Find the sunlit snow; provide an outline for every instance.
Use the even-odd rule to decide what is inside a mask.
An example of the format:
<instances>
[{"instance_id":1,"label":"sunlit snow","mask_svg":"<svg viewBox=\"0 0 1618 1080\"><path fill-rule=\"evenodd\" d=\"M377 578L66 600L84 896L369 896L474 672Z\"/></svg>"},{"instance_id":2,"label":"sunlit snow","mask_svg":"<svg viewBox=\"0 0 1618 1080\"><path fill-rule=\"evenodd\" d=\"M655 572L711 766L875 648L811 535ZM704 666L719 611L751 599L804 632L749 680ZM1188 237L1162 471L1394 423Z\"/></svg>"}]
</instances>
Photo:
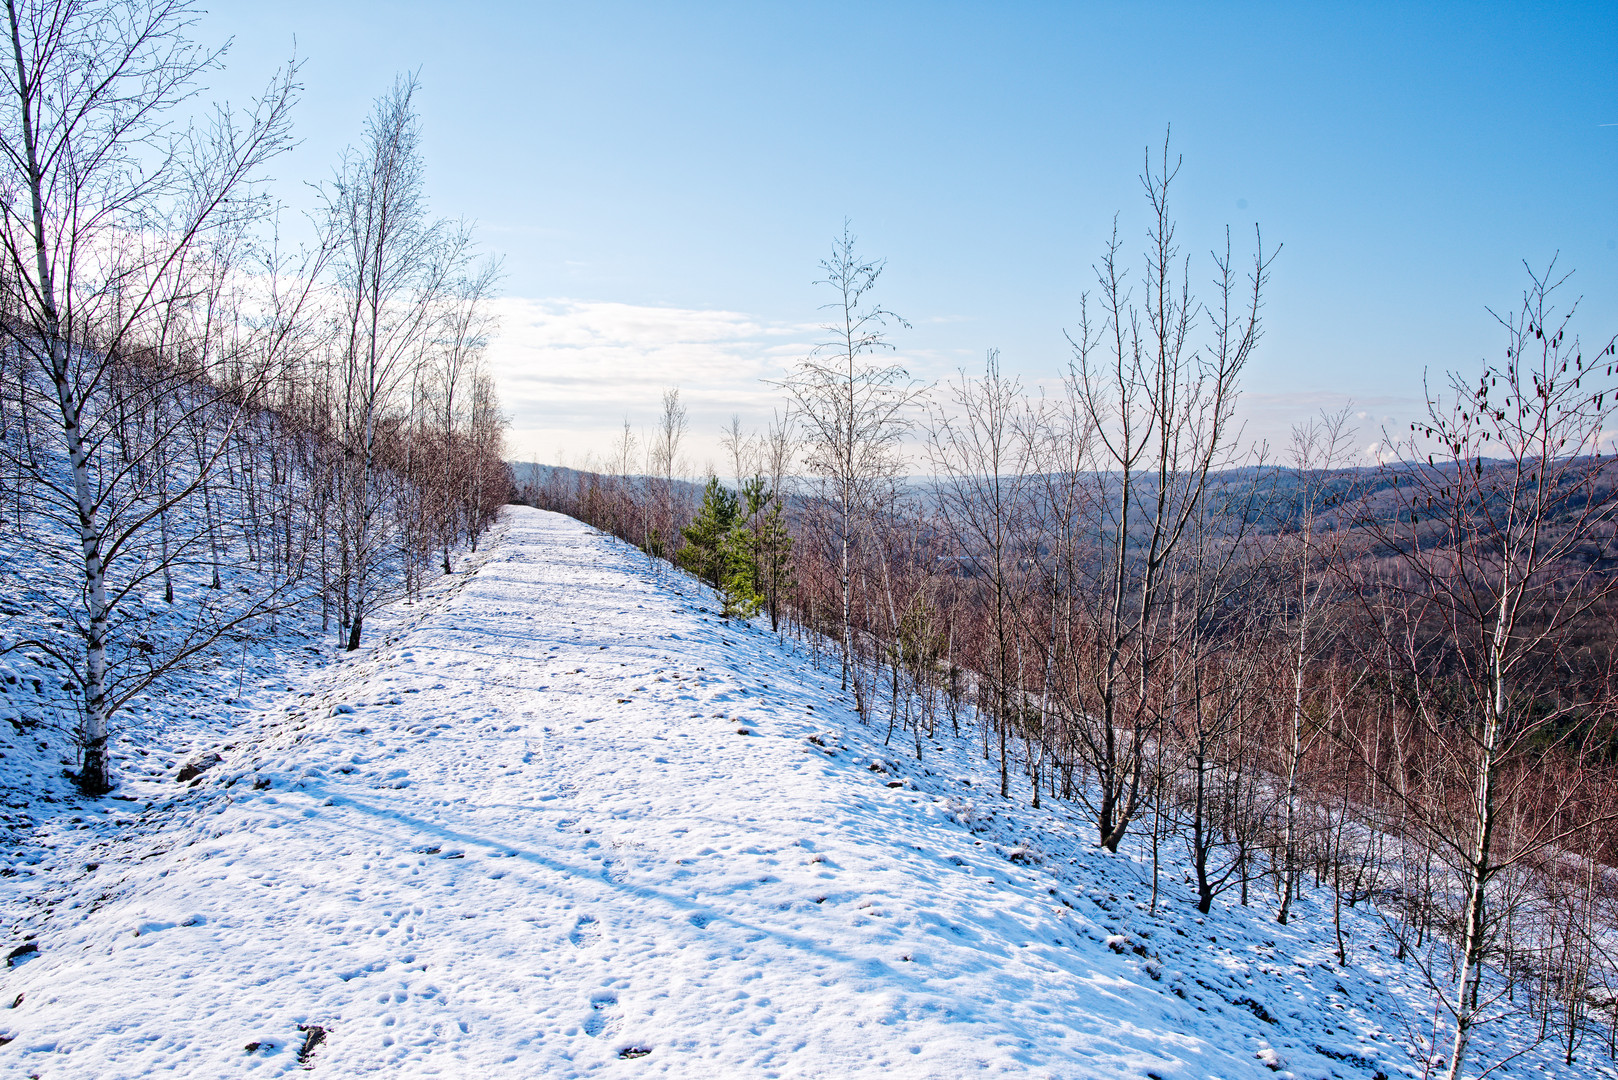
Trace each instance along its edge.
<instances>
[{"instance_id":1,"label":"sunlit snow","mask_svg":"<svg viewBox=\"0 0 1618 1080\"><path fill-rule=\"evenodd\" d=\"M694 1077L1355 1077L1421 1075L1409 1048L1431 1021L1431 999L1364 907L1347 912L1351 962L1337 966L1326 891L1289 928L1275 925L1260 883L1253 904L1196 916L1174 851L1157 914L1148 914L1149 864L1138 852L1100 853L1074 807L1027 809L1025 784L1003 801L973 735L915 743L857 720L831 672L816 669L797 644L720 618L708 590L570 518L514 506L486 550L394 623L370 650L293 682L191 787L165 777L129 778L88 829L60 822L40 872L0 883L8 926L37 945L0 975L0 1073L49 1077L356 1075L476 1077L665 1076ZM1520 1058L1505 1075L1561 1069L1549 1047Z\"/></svg>"}]
</instances>

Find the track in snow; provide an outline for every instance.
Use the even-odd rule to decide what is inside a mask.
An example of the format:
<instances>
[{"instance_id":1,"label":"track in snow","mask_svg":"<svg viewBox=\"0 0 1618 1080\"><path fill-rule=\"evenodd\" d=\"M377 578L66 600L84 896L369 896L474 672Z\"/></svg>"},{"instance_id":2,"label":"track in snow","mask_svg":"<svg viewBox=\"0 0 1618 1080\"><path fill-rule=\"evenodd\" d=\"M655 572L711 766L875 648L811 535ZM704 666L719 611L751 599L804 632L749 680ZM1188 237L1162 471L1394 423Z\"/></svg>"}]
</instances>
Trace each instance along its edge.
<instances>
[{"instance_id":1,"label":"track in snow","mask_svg":"<svg viewBox=\"0 0 1618 1080\"><path fill-rule=\"evenodd\" d=\"M1117 861L1088 851L1084 827L1058 813L1041 815L1034 852L994 844L1006 805L974 785L971 740L930 747L921 765L858 724L826 675L767 634L718 619L708 592L570 518L513 507L480 568L442 593L409 632L342 666L268 722L258 747L220 765L149 833L132 830L38 927L40 955L3 974L0 993L24 1002L1 1017L0 1069L51 1077L286 1075L306 1065L328 1076L845 1076L1270 1077L1264 1053L1305 1075L1365 1077L1403 1055L1386 1019L1406 1007L1364 978L1348 992L1306 930L1274 927L1256 955L1243 935L1259 916L1146 918L1124 884L1096 887ZM1253 980L1282 937L1284 979ZM325 1034L299 1062L314 1025Z\"/></svg>"}]
</instances>

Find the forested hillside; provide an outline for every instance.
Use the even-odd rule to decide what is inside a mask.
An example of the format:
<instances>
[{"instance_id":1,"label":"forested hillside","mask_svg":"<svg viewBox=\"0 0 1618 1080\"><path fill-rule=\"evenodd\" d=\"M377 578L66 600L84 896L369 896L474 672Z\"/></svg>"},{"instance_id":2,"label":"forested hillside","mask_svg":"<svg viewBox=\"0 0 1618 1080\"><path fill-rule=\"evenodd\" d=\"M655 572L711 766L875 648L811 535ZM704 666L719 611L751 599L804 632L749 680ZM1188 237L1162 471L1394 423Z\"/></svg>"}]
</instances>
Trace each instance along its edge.
<instances>
[{"instance_id":1,"label":"forested hillside","mask_svg":"<svg viewBox=\"0 0 1618 1080\"><path fill-rule=\"evenodd\" d=\"M0 653L13 746L65 761L85 794L104 794L117 783L116 753L141 753L141 737L123 718L203 670L221 681L257 647L291 630L354 650L378 606L419 592L426 577L449 572L454 549L475 543L512 487L501 453L504 420L481 356L491 323L486 306L496 274L463 224L432 216L424 200L414 81L404 78L380 99L349 152L319 184L310 244L292 253L278 244L279 213L257 187L266 170L295 139L296 67L284 68L247 112L195 115L196 99L220 57L188 39L191 14L183 5L21 4L6 9L13 56L5 65L0 137L5 166L0 281Z\"/></svg>"},{"instance_id":2,"label":"forested hillside","mask_svg":"<svg viewBox=\"0 0 1618 1080\"><path fill-rule=\"evenodd\" d=\"M1571 1063L1595 1040L1614 1045L1618 912L1618 706L1613 627L1618 558L1608 424L1615 404L1614 339L1580 342L1555 274L1531 275L1520 308L1499 320L1499 359L1453 377L1406 433L1378 433L1380 464L1363 466L1347 410L1301 423L1279 453L1243 442L1234 414L1243 370L1259 338L1268 260L1257 240L1245 275L1226 252L1211 255L1212 298L1197 299L1176 246L1168 193L1178 166L1165 150L1142 177L1154 217L1142 268L1128 268L1116 238L1100 263L1058 392L1026 390L991 351L984 368L926 388L886 354L900 320L875 300L883 263L860 256L846 231L821 267L831 314L820 345L783 384L784 405L768 432L726 431L733 484L713 476L699 501L662 469L548 473L523 489L530 502L572 514L688 568L723 592L727 614L767 611L771 623L832 654L861 715L922 760L938 732L974 739L997 768L1000 799L1078 807L1107 851L1131 837L1190 853L1186 878L1152 872L1149 904L1264 906L1284 926L1307 884L1330 891L1335 912L1369 903L1407 954L1422 956L1436 1016L1427 1038L1447 1077L1490 1066L1468 1053L1475 1030L1525 1002ZM666 461L684 418L678 395L668 397L647 457Z\"/></svg>"}]
</instances>

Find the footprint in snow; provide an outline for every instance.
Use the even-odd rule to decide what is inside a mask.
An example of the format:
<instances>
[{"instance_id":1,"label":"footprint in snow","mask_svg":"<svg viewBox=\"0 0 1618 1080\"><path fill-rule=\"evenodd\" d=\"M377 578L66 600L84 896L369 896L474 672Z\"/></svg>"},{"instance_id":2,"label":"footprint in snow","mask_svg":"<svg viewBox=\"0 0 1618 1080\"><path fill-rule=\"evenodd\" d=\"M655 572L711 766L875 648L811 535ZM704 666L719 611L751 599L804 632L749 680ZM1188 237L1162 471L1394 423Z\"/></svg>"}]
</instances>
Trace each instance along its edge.
<instances>
[{"instance_id":1,"label":"footprint in snow","mask_svg":"<svg viewBox=\"0 0 1618 1080\"><path fill-rule=\"evenodd\" d=\"M587 948L599 941L601 934L601 929L599 924L593 916L586 915L579 917L569 937L571 944L578 948Z\"/></svg>"},{"instance_id":2,"label":"footprint in snow","mask_svg":"<svg viewBox=\"0 0 1618 1080\"><path fill-rule=\"evenodd\" d=\"M583 1024L584 1033L592 1037L598 1037L615 1030L621 1022L621 1017L616 1014L617 998L609 995L600 995L590 1001L592 1011Z\"/></svg>"}]
</instances>

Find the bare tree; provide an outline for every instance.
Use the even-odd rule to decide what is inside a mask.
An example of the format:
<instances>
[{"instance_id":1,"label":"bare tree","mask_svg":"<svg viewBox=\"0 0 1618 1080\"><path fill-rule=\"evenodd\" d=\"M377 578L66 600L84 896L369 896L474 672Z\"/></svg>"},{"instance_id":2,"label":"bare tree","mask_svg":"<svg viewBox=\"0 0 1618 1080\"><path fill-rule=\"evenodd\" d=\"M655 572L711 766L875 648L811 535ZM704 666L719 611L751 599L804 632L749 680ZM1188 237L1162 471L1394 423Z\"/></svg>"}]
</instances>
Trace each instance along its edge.
<instances>
[{"instance_id":1,"label":"bare tree","mask_svg":"<svg viewBox=\"0 0 1618 1080\"><path fill-rule=\"evenodd\" d=\"M477 458L467 444L472 438L480 360L495 324L488 305L499 276L499 264L491 259L474 272L461 277L451 285L435 337L433 370L424 373L430 396L422 410L435 428L432 441L437 447L437 463L422 474L439 503L437 518L437 542L443 573L451 573L450 549L458 537L460 524L471 525L475 518L470 509L476 502Z\"/></svg>"},{"instance_id":2,"label":"bare tree","mask_svg":"<svg viewBox=\"0 0 1618 1080\"><path fill-rule=\"evenodd\" d=\"M1256 607L1267 569L1247 544L1263 493L1257 471L1247 482L1230 481L1205 497L1169 570L1170 609L1165 613L1169 684L1161 709L1167 722L1158 729L1156 742L1171 745L1179 758L1180 803L1187 828L1185 840L1197 893L1197 909L1206 914L1218 894L1244 884L1250 867L1243 819L1249 815L1250 741L1248 735L1269 628ZM1221 849L1229 849L1219 865Z\"/></svg>"},{"instance_id":3,"label":"bare tree","mask_svg":"<svg viewBox=\"0 0 1618 1080\"><path fill-rule=\"evenodd\" d=\"M1071 707L1078 697L1070 681L1078 674L1087 603L1081 592L1093 547L1091 529L1099 493L1089 472L1093 455L1091 422L1071 393L1027 414L1024 436L1030 451L1032 497L1030 558L1037 566L1045 596L1044 661L1039 709L1042 727L1051 718L1056 722L1044 732L1046 747L1062 777L1061 797L1072 798L1079 759Z\"/></svg>"},{"instance_id":4,"label":"bare tree","mask_svg":"<svg viewBox=\"0 0 1618 1080\"><path fill-rule=\"evenodd\" d=\"M108 584L138 527L200 491L218 453L206 454L187 483L124 502L115 494L119 480L137 475L130 465L112 477L96 466L118 410L103 410L114 364L147 337L160 338L174 306L190 296L197 264L210 264L217 276L231 240L267 209L250 189L263 164L288 146L294 71L286 68L245 117L219 111L200 128L174 124L176 111L195 99L202 75L217 66L219 55L187 40L195 9L183 0L49 2L45 0L6 0L8 44L0 141L4 266L6 342L47 385L63 466L60 472L36 458L38 487L68 525L82 583L81 788L92 795L109 789L108 726L119 703L108 695L108 645L114 617L129 584Z\"/></svg>"},{"instance_id":5,"label":"bare tree","mask_svg":"<svg viewBox=\"0 0 1618 1080\"><path fill-rule=\"evenodd\" d=\"M772 631L780 632L783 598L790 584L792 573L790 554L792 545L787 512L788 486L792 480L792 469L797 450L794 417L789 407L785 412L777 412L757 444L760 474L770 495L767 513L760 525L759 549L765 607L771 621Z\"/></svg>"},{"instance_id":6,"label":"bare tree","mask_svg":"<svg viewBox=\"0 0 1618 1080\"><path fill-rule=\"evenodd\" d=\"M1101 845L1115 851L1141 804L1147 748L1152 736L1161 644L1152 640L1165 590L1165 568L1201 504L1210 473L1233 463L1233 416L1238 380L1259 339L1261 298L1270 264L1259 241L1245 284L1232 262L1228 231L1224 251L1212 253L1217 298L1208 310L1190 293L1189 259L1181 260L1168 198L1181 162L1170 160L1167 140L1155 167L1149 151L1141 180L1151 211L1141 305L1132 301L1116 230L1098 269L1102 322L1096 326L1082 313L1068 389L1095 435L1096 459L1092 471L1110 507L1104 518L1108 549L1093 566L1089 591L1097 606L1092 617L1089 669L1072 680L1081 695L1074 712L1081 746L1096 777L1098 792L1093 809ZM1207 320L1208 341L1199 348L1192 337L1201 319Z\"/></svg>"},{"instance_id":7,"label":"bare tree","mask_svg":"<svg viewBox=\"0 0 1618 1080\"><path fill-rule=\"evenodd\" d=\"M337 263L344 300L340 329L340 432L345 445L345 465L339 472L339 540L343 562L340 603L350 651L359 647L366 616L387 598L385 564L396 553L390 529L389 484L378 463L379 441L392 422L399 396L425 358L435 322L471 255L471 238L464 226L429 217L424 195L419 125L413 99L419 87L414 77L402 77L376 103L359 150L348 155L328 196L328 207L338 241Z\"/></svg>"},{"instance_id":8,"label":"bare tree","mask_svg":"<svg viewBox=\"0 0 1618 1080\"><path fill-rule=\"evenodd\" d=\"M989 712L998 734L1001 797L1009 797L1008 728L1021 728L1026 710L1016 657L1017 618L1011 610L1021 578L1019 565L1025 557L1029 523L1032 450L1028 435L1036 426L1023 415L1028 408L1018 379L1001 374L998 350L989 350L982 377L970 377L964 372L948 387L949 409L933 409L927 450L934 473L934 492L939 515L953 542L954 553L989 589L989 613L993 646L987 669L978 674L988 682L993 704Z\"/></svg>"},{"instance_id":9,"label":"bare tree","mask_svg":"<svg viewBox=\"0 0 1618 1080\"><path fill-rule=\"evenodd\" d=\"M1428 415L1397 445L1402 459L1382 467L1395 505L1366 500L1357 522L1375 541L1388 566L1367 600L1390 613L1396 654L1413 686L1411 717L1418 737L1440 764L1425 779L1441 789L1426 797L1404 794L1404 803L1452 871L1461 897L1454 983L1442 1000L1454 1028L1446 1077L1462 1076L1474 1026L1489 1004L1480 989L1510 904L1494 903L1500 883L1539 852L1579 837L1602 819L1587 809L1598 774L1589 769L1566 772L1554 786L1547 783L1574 733L1613 714L1605 671L1579 670L1611 659L1563 649L1592 617L1607 618L1604 605L1618 584L1590 554L1609 550L1618 503L1613 497L1614 466L1599 453L1618 387L1613 378L1617 338L1589 358L1568 333L1572 312L1556 312L1551 297L1560 280L1535 274L1517 312L1497 317L1507 336L1504 362L1486 364L1476 382L1452 375L1447 396L1430 393ZM1389 776L1388 790L1409 792Z\"/></svg>"},{"instance_id":10,"label":"bare tree","mask_svg":"<svg viewBox=\"0 0 1618 1080\"><path fill-rule=\"evenodd\" d=\"M727 427L721 430L721 444L729 457L736 488L740 489L747 479L759 471L753 464L758 452L755 438L743 432L740 414L733 414Z\"/></svg>"},{"instance_id":11,"label":"bare tree","mask_svg":"<svg viewBox=\"0 0 1618 1080\"><path fill-rule=\"evenodd\" d=\"M644 547L648 552L673 561L678 554L680 531L679 497L674 482L684 469L680 455L682 443L688 431L687 409L681 401L679 388L668 388L663 392L661 413L648 448L648 470L655 482L654 507Z\"/></svg>"},{"instance_id":12,"label":"bare tree","mask_svg":"<svg viewBox=\"0 0 1618 1080\"><path fill-rule=\"evenodd\" d=\"M1281 849L1281 894L1275 920L1287 924L1300 876L1298 832L1302 764L1313 739L1322 727L1308 721L1304 704L1309 664L1322 654L1330 639L1321 623L1323 610L1332 598L1322 570L1335 560L1340 534L1333 530L1320 537L1321 518L1344 493L1331 487L1334 472L1348 463L1353 433L1347 426L1348 408L1293 427L1289 464L1297 495L1287 500L1289 516L1295 516L1295 531L1285 538L1288 560L1295 578L1291 617L1292 669L1291 704L1280 755L1281 773L1285 781Z\"/></svg>"},{"instance_id":13,"label":"bare tree","mask_svg":"<svg viewBox=\"0 0 1618 1080\"><path fill-rule=\"evenodd\" d=\"M822 308L833 315L822 327L824 339L799 363L785 385L802 428L807 469L821 483L821 498L830 506L831 543L835 549L841 609L842 686L848 688L853 632L852 605L854 573L851 554L876 499L901 471L900 442L909 428L908 410L918 397L918 388L903 366L874 359L895 348L888 340L889 326L909 327L902 319L873 301L871 295L886 264L859 257L847 220L840 238L834 241L832 255L820 264L824 276L815 283L829 287L835 298Z\"/></svg>"}]
</instances>

